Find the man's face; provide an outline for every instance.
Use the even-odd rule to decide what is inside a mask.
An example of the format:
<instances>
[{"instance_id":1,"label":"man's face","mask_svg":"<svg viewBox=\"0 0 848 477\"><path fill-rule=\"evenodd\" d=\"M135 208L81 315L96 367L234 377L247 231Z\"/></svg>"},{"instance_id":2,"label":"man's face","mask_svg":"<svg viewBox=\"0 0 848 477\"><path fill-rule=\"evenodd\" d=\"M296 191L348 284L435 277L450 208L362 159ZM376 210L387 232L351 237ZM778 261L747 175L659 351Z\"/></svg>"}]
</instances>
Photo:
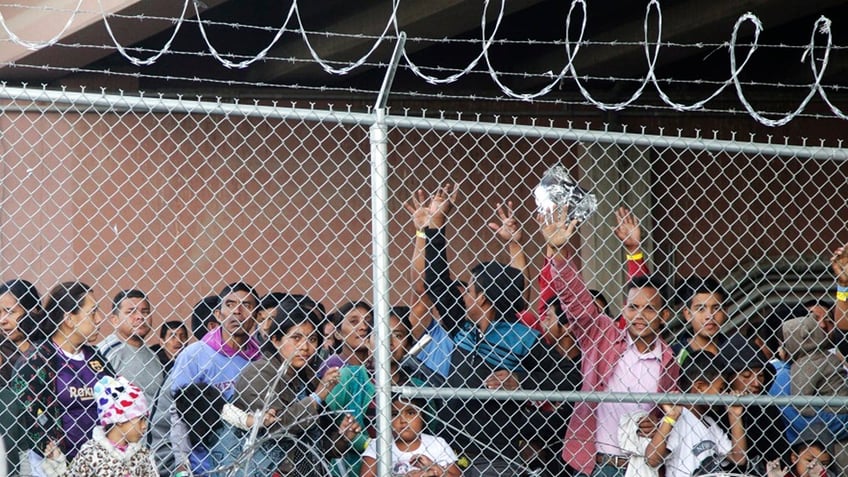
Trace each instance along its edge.
<instances>
[{"instance_id":1,"label":"man's face","mask_svg":"<svg viewBox=\"0 0 848 477\"><path fill-rule=\"evenodd\" d=\"M118 335L124 340L135 338L143 341L151 330L149 323L150 316L152 311L149 302L143 298L126 298L120 303L118 307L111 316L112 323L115 328Z\"/></svg>"},{"instance_id":2,"label":"man's face","mask_svg":"<svg viewBox=\"0 0 848 477\"><path fill-rule=\"evenodd\" d=\"M634 339L642 339L651 340L657 336L665 321L667 313L663 308L663 303L661 295L655 288L648 287L633 288L628 291L627 298L622 314L626 321L630 336Z\"/></svg>"},{"instance_id":3,"label":"man's face","mask_svg":"<svg viewBox=\"0 0 848 477\"><path fill-rule=\"evenodd\" d=\"M255 311L258 304L254 296L245 291L235 291L225 296L221 303L219 319L224 330L228 335L241 338L248 338L254 331L256 324Z\"/></svg>"},{"instance_id":4,"label":"man's face","mask_svg":"<svg viewBox=\"0 0 848 477\"><path fill-rule=\"evenodd\" d=\"M721 326L726 320L727 316L724 311L720 295L713 293L698 293L693 296L690 306L683 310L684 316L691 325L694 334L708 339L719 333Z\"/></svg>"}]
</instances>

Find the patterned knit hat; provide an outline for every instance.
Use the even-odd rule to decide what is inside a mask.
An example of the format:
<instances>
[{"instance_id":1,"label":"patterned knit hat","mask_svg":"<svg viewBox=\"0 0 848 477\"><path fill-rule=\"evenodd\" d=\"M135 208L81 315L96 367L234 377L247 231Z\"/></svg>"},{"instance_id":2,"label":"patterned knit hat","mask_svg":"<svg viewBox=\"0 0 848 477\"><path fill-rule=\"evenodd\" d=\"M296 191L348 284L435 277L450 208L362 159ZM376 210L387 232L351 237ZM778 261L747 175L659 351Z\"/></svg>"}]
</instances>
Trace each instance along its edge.
<instances>
[{"instance_id":1,"label":"patterned knit hat","mask_svg":"<svg viewBox=\"0 0 848 477\"><path fill-rule=\"evenodd\" d=\"M107 376L100 379L94 386L94 395L97 402L98 416L101 426L126 422L141 416L147 416L149 412L148 404L141 389L122 376L115 378Z\"/></svg>"}]
</instances>

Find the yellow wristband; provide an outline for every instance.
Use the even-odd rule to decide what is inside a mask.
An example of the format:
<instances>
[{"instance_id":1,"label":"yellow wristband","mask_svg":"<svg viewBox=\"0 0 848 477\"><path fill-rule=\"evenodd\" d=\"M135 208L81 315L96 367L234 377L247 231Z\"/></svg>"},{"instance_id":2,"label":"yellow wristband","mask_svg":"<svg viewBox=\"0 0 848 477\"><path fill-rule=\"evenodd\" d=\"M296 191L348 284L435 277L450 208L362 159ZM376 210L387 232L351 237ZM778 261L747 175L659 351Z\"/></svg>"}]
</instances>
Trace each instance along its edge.
<instances>
[{"instance_id":1,"label":"yellow wristband","mask_svg":"<svg viewBox=\"0 0 848 477\"><path fill-rule=\"evenodd\" d=\"M837 291L836 296L837 301L848 301L848 292Z\"/></svg>"},{"instance_id":2,"label":"yellow wristband","mask_svg":"<svg viewBox=\"0 0 848 477\"><path fill-rule=\"evenodd\" d=\"M676 419L672 418L669 416L664 416L662 420L664 422L670 425L670 426L674 426L676 423Z\"/></svg>"},{"instance_id":3,"label":"yellow wristband","mask_svg":"<svg viewBox=\"0 0 848 477\"><path fill-rule=\"evenodd\" d=\"M424 231L422 230L416 230L415 235L418 238L426 239L427 237Z\"/></svg>"},{"instance_id":4,"label":"yellow wristband","mask_svg":"<svg viewBox=\"0 0 848 477\"><path fill-rule=\"evenodd\" d=\"M639 252L632 254L627 254L625 258L629 261L634 261L641 260L645 257L644 256L643 252L639 251Z\"/></svg>"}]
</instances>

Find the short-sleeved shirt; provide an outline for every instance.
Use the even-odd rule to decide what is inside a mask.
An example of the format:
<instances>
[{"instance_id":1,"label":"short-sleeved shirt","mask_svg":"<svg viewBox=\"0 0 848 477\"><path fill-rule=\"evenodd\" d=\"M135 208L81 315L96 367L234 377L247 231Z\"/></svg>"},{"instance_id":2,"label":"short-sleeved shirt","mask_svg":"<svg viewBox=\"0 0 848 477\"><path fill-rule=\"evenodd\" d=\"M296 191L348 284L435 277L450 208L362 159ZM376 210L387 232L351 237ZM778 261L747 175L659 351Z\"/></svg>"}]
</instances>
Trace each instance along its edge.
<instances>
[{"instance_id":1,"label":"short-sleeved shirt","mask_svg":"<svg viewBox=\"0 0 848 477\"><path fill-rule=\"evenodd\" d=\"M666 477L690 477L705 463L711 460L722 461L732 448L732 442L716 421L706 416L699 418L690 411L684 408L676 423L667 437L667 448L670 452L665 461Z\"/></svg>"},{"instance_id":2,"label":"short-sleeved shirt","mask_svg":"<svg viewBox=\"0 0 848 477\"><path fill-rule=\"evenodd\" d=\"M391 455L392 465L392 475L405 475L409 472L415 470L423 470L413 464L413 459L417 456L426 456L439 466L445 468L457 461L457 456L444 439L427 434L421 434L420 437L421 442L419 447L413 451L401 451L393 442ZM373 440L363 453L363 457L370 457L376 459L376 444Z\"/></svg>"}]
</instances>

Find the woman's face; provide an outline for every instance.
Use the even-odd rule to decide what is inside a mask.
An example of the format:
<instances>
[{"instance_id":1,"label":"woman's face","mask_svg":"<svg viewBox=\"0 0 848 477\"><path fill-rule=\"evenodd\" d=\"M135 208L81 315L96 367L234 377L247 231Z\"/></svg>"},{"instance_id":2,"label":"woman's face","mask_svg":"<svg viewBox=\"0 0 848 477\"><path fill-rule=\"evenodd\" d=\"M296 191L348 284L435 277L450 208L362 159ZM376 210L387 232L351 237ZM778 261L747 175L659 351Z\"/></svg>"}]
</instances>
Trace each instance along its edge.
<instances>
[{"instance_id":1,"label":"woman's face","mask_svg":"<svg viewBox=\"0 0 848 477\"><path fill-rule=\"evenodd\" d=\"M319 341L319 339L316 328L310 323L302 323L290 328L282 338L274 339L274 343L283 359L289 361L294 369L300 369L307 365L316 353Z\"/></svg>"},{"instance_id":2,"label":"woman's face","mask_svg":"<svg viewBox=\"0 0 848 477\"><path fill-rule=\"evenodd\" d=\"M369 311L361 308L353 308L344 317L336 328L336 339L344 344L344 347L353 352L363 349L369 349L372 317Z\"/></svg>"},{"instance_id":3,"label":"woman's face","mask_svg":"<svg viewBox=\"0 0 848 477\"><path fill-rule=\"evenodd\" d=\"M25 315L26 311L19 303L16 297L11 292L7 292L0 295L0 332L9 340L14 343L19 343L23 341L27 338L23 331L19 328L19 323L21 319Z\"/></svg>"},{"instance_id":4,"label":"woman's face","mask_svg":"<svg viewBox=\"0 0 848 477\"><path fill-rule=\"evenodd\" d=\"M89 293L84 296L80 309L70 315L73 321L75 332L87 342L97 334L99 326L102 322L104 318L98 307L93 294Z\"/></svg>"}]
</instances>

